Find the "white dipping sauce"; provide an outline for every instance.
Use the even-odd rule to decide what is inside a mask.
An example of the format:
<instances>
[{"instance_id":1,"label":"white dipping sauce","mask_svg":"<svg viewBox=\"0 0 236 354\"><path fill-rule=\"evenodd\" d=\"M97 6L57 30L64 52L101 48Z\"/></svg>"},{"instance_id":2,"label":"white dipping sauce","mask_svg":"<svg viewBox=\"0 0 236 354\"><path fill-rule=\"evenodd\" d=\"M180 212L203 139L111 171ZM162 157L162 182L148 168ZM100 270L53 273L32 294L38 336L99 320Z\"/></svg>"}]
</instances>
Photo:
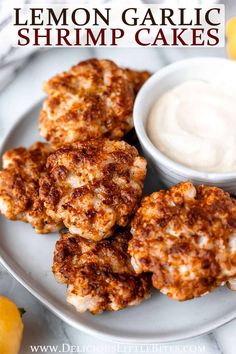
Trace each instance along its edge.
<instances>
[{"instance_id":1,"label":"white dipping sauce","mask_svg":"<svg viewBox=\"0 0 236 354\"><path fill-rule=\"evenodd\" d=\"M160 97L154 105L148 118L147 127L148 135L152 142L160 151L173 160L198 171L225 172L229 172L236 171L236 92L226 87L215 84L202 81L186 81L167 92Z\"/></svg>"}]
</instances>

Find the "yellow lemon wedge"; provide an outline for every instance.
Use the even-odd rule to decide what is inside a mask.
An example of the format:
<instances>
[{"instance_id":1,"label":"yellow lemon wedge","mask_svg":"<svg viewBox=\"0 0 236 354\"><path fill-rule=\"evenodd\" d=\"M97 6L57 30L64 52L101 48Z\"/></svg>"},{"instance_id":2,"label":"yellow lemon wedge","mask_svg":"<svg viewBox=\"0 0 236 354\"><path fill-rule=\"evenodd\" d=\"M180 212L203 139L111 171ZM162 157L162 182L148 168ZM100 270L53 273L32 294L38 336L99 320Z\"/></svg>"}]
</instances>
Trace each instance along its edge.
<instances>
[{"instance_id":1,"label":"yellow lemon wedge","mask_svg":"<svg viewBox=\"0 0 236 354\"><path fill-rule=\"evenodd\" d=\"M20 311L14 303L9 299L5 297L0 295L0 354L17 354L19 353L23 330L23 324Z\"/></svg>"},{"instance_id":2,"label":"yellow lemon wedge","mask_svg":"<svg viewBox=\"0 0 236 354\"><path fill-rule=\"evenodd\" d=\"M229 58L236 60L236 17L234 17L229 20L228 21L226 27L226 36L228 39L227 46L227 50Z\"/></svg>"},{"instance_id":3,"label":"yellow lemon wedge","mask_svg":"<svg viewBox=\"0 0 236 354\"><path fill-rule=\"evenodd\" d=\"M236 17L234 17L232 18L227 21L226 28L226 37L230 39L231 38L235 36L236 36Z\"/></svg>"}]
</instances>

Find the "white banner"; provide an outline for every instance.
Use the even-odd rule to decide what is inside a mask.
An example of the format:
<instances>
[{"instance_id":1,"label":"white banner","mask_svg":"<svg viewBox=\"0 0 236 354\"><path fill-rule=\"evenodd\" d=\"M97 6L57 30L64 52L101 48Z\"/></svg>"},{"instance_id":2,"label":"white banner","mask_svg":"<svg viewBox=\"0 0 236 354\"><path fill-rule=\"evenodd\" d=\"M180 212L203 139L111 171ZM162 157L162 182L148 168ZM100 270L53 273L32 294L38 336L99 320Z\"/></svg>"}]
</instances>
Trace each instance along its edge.
<instances>
[{"instance_id":1,"label":"white banner","mask_svg":"<svg viewBox=\"0 0 236 354\"><path fill-rule=\"evenodd\" d=\"M87 47L223 47L225 43L225 12L224 5L216 4L201 6L184 6L153 4L140 4L135 6L133 1L126 5L122 1L121 5L114 3L104 6L93 7L63 4L58 5L32 4L22 8L16 5L12 10L12 29L11 34L14 47L62 47L66 46Z\"/></svg>"}]
</instances>

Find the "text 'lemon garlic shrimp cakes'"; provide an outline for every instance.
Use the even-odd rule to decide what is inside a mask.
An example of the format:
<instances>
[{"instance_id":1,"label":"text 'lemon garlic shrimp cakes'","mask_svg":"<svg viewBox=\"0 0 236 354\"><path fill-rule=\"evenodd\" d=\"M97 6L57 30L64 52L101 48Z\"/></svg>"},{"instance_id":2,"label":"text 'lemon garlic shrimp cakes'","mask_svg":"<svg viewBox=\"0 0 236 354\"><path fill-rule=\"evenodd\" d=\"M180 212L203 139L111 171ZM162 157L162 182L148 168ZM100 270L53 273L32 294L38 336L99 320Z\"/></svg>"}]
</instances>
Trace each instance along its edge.
<instances>
[{"instance_id":1,"label":"text 'lemon garlic shrimp cakes'","mask_svg":"<svg viewBox=\"0 0 236 354\"><path fill-rule=\"evenodd\" d=\"M206 294L229 280L236 278L236 202L229 194L218 188L205 186L194 186L189 182L183 182L166 191L156 192L144 198L132 222L132 231L133 237L129 245L129 251L132 258L132 263L137 273L142 272L153 272L152 280L153 285L163 293L176 300L186 300Z\"/></svg>"},{"instance_id":2,"label":"text 'lemon garlic shrimp cakes'","mask_svg":"<svg viewBox=\"0 0 236 354\"><path fill-rule=\"evenodd\" d=\"M0 209L1 213L11 220L21 220L32 225L37 233L47 233L59 230L61 227L61 223L56 223L51 217L46 214L43 204L39 197L39 178L44 172L47 158L53 151L49 144L38 142L36 142L28 149L21 147L7 151L3 156L3 169L0 173Z\"/></svg>"},{"instance_id":3,"label":"text 'lemon garlic shrimp cakes'","mask_svg":"<svg viewBox=\"0 0 236 354\"><path fill-rule=\"evenodd\" d=\"M50 155L47 162L47 167L45 175L40 180L40 196L44 202L45 207L48 215L59 222L63 222L70 232L97 241L107 237L111 236L116 226L126 226L137 209L142 192L144 179L146 174L146 163L145 159L139 156L136 148L123 141L113 141L106 139L90 140L90 141L74 143L60 148Z\"/></svg>"},{"instance_id":4,"label":"text 'lemon garlic shrimp cakes'","mask_svg":"<svg viewBox=\"0 0 236 354\"><path fill-rule=\"evenodd\" d=\"M61 283L68 284L67 295L67 302L75 306L76 310L80 312L90 311L94 314L100 313L106 310L116 311L132 305L137 305L143 300L150 297L151 282L151 278L149 274L145 274L137 275L133 270L127 250L131 235L128 230L118 230L111 238L96 242L67 233L61 235L61 238L57 241L54 253L54 261L52 269L56 279Z\"/></svg>"},{"instance_id":5,"label":"text 'lemon garlic shrimp cakes'","mask_svg":"<svg viewBox=\"0 0 236 354\"><path fill-rule=\"evenodd\" d=\"M55 76L44 85L44 89L48 93L48 97L45 101L40 116L40 134L54 145L58 147L70 142L83 141L92 138L106 137L115 140L119 140L133 128L133 119L132 115L135 95L143 83L150 75L146 72L140 72L122 69L113 62L108 60L89 59L74 66L68 71Z\"/></svg>"}]
</instances>

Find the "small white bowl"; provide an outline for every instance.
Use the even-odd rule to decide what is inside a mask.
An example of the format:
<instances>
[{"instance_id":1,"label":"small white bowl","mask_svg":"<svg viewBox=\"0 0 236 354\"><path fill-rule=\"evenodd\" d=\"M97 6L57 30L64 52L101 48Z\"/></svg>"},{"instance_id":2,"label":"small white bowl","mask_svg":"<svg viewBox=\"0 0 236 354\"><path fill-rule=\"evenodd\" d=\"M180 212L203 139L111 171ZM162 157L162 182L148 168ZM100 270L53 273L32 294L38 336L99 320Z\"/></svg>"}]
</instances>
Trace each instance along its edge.
<instances>
[{"instance_id":1,"label":"small white bowl","mask_svg":"<svg viewBox=\"0 0 236 354\"><path fill-rule=\"evenodd\" d=\"M221 84L236 90L236 63L227 59L210 57L206 58L197 58L180 61L165 67L153 75L144 85L141 89L136 99L134 107L134 123L135 129L145 155L149 163L153 165L157 173L158 180L167 187L185 180L189 180L196 184L204 184L217 186L233 194L236 194L236 172L219 173L207 172L202 172L192 169L172 160L161 152L153 145L146 132L146 123L151 109L159 97L168 90L181 83L187 80L201 80Z\"/></svg>"}]
</instances>

